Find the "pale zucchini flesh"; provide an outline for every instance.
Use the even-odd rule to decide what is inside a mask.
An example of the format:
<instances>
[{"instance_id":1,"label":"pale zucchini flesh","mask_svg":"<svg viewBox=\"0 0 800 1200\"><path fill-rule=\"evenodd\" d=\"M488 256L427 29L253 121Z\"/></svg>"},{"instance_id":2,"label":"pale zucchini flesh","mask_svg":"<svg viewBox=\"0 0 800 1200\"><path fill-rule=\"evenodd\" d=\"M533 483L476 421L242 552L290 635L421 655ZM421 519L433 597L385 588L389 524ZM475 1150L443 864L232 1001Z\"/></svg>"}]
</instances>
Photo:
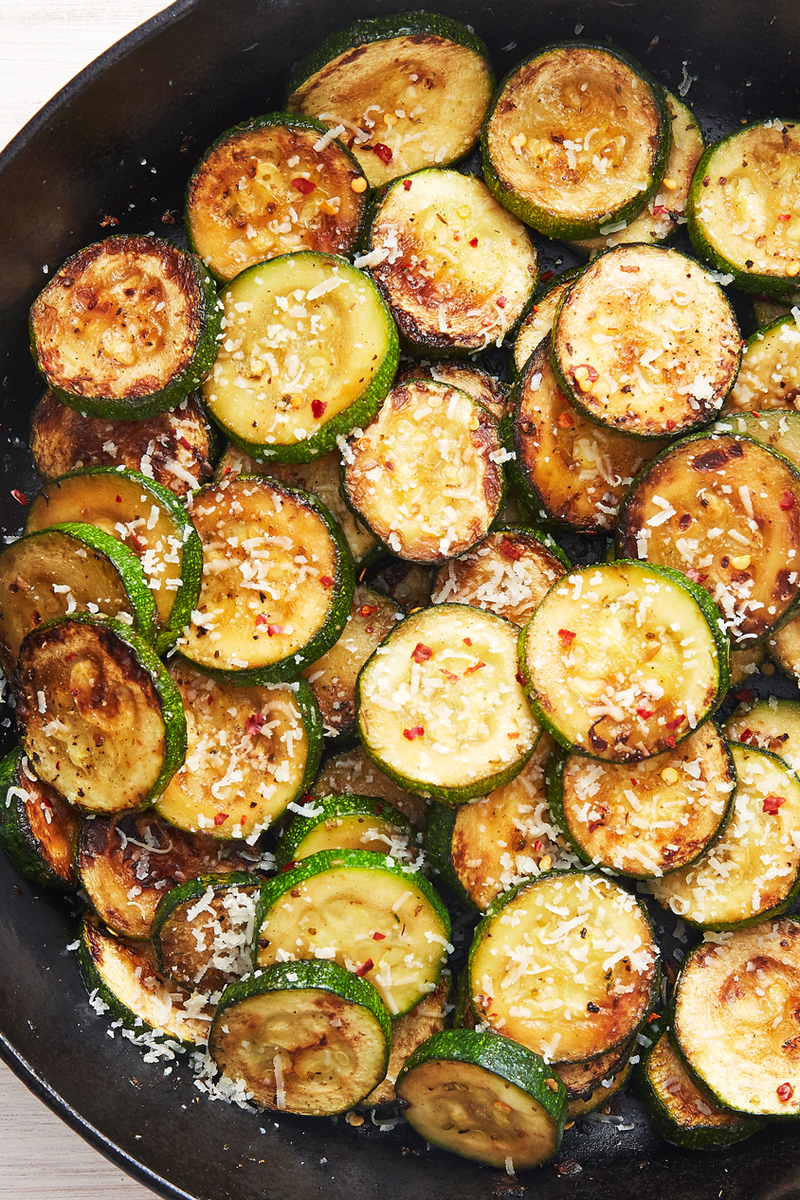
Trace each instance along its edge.
<instances>
[{"instance_id":1,"label":"pale zucchini flesh","mask_svg":"<svg viewBox=\"0 0 800 1200\"><path fill-rule=\"evenodd\" d=\"M534 302L524 316L517 333L513 348L514 365L518 373L522 371L529 357L551 331L561 302L580 268L575 268L566 271L556 278Z\"/></svg>"},{"instance_id":2,"label":"pale zucchini flesh","mask_svg":"<svg viewBox=\"0 0 800 1200\"><path fill-rule=\"evenodd\" d=\"M772 698L758 699L740 706L728 719L723 726L725 736L731 740L771 752L779 757L796 773L800 772L800 705L796 700Z\"/></svg>"},{"instance_id":3,"label":"pale zucchini flesh","mask_svg":"<svg viewBox=\"0 0 800 1200\"><path fill-rule=\"evenodd\" d=\"M480 609L448 604L421 610L401 623L365 665L359 678L359 735L369 755L404 788L457 804L497 788L519 773L532 752L539 732L517 677L515 625Z\"/></svg>"},{"instance_id":4,"label":"pale zucchini flesh","mask_svg":"<svg viewBox=\"0 0 800 1200\"><path fill-rule=\"evenodd\" d=\"M722 416L776 409L797 411L800 406L800 330L793 312L775 320L757 331L746 341L736 381L723 406Z\"/></svg>"},{"instance_id":5,"label":"pale zucchini flesh","mask_svg":"<svg viewBox=\"0 0 800 1200\"><path fill-rule=\"evenodd\" d=\"M326 760L311 789L313 795L336 794L344 795L361 794L388 801L409 819L416 828L424 829L428 818L430 801L416 794L401 788L379 768L360 745L341 752Z\"/></svg>"}]
</instances>

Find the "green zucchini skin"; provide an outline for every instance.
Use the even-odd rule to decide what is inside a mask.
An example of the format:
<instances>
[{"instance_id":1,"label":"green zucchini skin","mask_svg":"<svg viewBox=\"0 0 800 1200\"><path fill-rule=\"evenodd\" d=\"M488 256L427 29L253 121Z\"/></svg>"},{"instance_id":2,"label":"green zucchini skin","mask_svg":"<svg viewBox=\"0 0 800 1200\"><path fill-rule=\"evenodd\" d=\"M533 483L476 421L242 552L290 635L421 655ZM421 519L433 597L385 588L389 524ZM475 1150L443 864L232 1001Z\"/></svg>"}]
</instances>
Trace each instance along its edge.
<instances>
[{"instance_id":1,"label":"green zucchini skin","mask_svg":"<svg viewBox=\"0 0 800 1200\"><path fill-rule=\"evenodd\" d=\"M32 802L36 802L29 789L21 787L24 755L21 747L16 747L0 761L0 846L20 873L37 884L69 891L76 890L78 882L74 866L74 848L79 818L77 811L69 812L65 802L51 789L40 783L38 787L43 791L41 802L49 807L51 815L45 823L45 830L48 835L52 830L62 849L69 845L71 849L68 862L61 856L59 869L55 869L53 856L47 844L32 826L26 801L22 799L22 793L29 795Z\"/></svg>"},{"instance_id":2,"label":"green zucchini skin","mask_svg":"<svg viewBox=\"0 0 800 1200\"><path fill-rule=\"evenodd\" d=\"M144 420L175 407L201 383L211 369L217 356L222 314L217 297L216 287L210 272L198 257L151 237L134 237L120 236L96 245L120 252L141 247L174 256L193 283L194 319L198 328L194 348L187 362L163 386L151 391L141 388L123 397L115 395L88 395L60 384L48 367L48 357L37 330L37 308L42 300L43 292L32 307L29 322L31 344L34 360L53 393L66 404L85 415L125 420ZM73 267L80 269L86 254L95 250L95 245L80 250L61 266L48 287L69 276Z\"/></svg>"},{"instance_id":3,"label":"green zucchini skin","mask_svg":"<svg viewBox=\"0 0 800 1200\"><path fill-rule=\"evenodd\" d=\"M462 904L473 912L481 911L461 883L453 866L451 850L452 838L458 811L456 807L440 802L433 802L430 807L428 820L424 836L425 849L431 861L447 887Z\"/></svg>"},{"instance_id":4,"label":"green zucchini skin","mask_svg":"<svg viewBox=\"0 0 800 1200\"><path fill-rule=\"evenodd\" d=\"M375 818L393 827L399 836L404 837L411 846L415 840L414 829L409 819L387 802L367 795L327 795L322 794L308 798L308 807L313 810L314 815L296 814L282 836L275 852L276 865L281 871L288 865L296 865L298 850L313 831L330 819L354 817ZM309 852L305 851L299 857L306 857Z\"/></svg>"}]
</instances>

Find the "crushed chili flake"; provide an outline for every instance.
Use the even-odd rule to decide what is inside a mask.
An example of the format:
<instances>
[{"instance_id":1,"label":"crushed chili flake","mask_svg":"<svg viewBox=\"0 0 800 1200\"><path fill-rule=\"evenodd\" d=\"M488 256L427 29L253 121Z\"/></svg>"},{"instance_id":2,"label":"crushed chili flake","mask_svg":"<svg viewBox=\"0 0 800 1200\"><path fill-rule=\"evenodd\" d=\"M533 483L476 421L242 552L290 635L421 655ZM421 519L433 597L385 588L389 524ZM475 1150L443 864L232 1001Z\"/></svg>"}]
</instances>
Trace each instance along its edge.
<instances>
[{"instance_id":1,"label":"crushed chili flake","mask_svg":"<svg viewBox=\"0 0 800 1200\"><path fill-rule=\"evenodd\" d=\"M419 737L424 736L424 727L420 726L416 726L411 728L403 730L403 735L407 740L412 741Z\"/></svg>"},{"instance_id":2,"label":"crushed chili flake","mask_svg":"<svg viewBox=\"0 0 800 1200\"><path fill-rule=\"evenodd\" d=\"M440 672L448 681L452 682L456 682L459 680L459 676L455 674L444 668L440 668Z\"/></svg>"},{"instance_id":3,"label":"crushed chili flake","mask_svg":"<svg viewBox=\"0 0 800 1200\"><path fill-rule=\"evenodd\" d=\"M419 641L411 653L411 657L414 662L421 664L430 660L433 655L433 649Z\"/></svg>"},{"instance_id":4,"label":"crushed chili flake","mask_svg":"<svg viewBox=\"0 0 800 1200\"><path fill-rule=\"evenodd\" d=\"M707 574L701 573L694 568L689 568L686 573L688 578L693 582L700 584L706 581L708 577Z\"/></svg>"},{"instance_id":5,"label":"crushed chili flake","mask_svg":"<svg viewBox=\"0 0 800 1200\"><path fill-rule=\"evenodd\" d=\"M795 507L795 498L793 494L789 492L784 492L779 503L779 506L782 511L788 511Z\"/></svg>"},{"instance_id":6,"label":"crushed chili flake","mask_svg":"<svg viewBox=\"0 0 800 1200\"><path fill-rule=\"evenodd\" d=\"M403 182L403 187L405 191L410 191L412 186L412 179L405 179Z\"/></svg>"},{"instance_id":7,"label":"crushed chili flake","mask_svg":"<svg viewBox=\"0 0 800 1200\"><path fill-rule=\"evenodd\" d=\"M334 579L327 575L321 576L319 581L322 586L328 588L334 585Z\"/></svg>"},{"instance_id":8,"label":"crushed chili flake","mask_svg":"<svg viewBox=\"0 0 800 1200\"><path fill-rule=\"evenodd\" d=\"M283 633L283 626L279 625L269 624L267 627L267 631L269 638Z\"/></svg>"},{"instance_id":9,"label":"crushed chili flake","mask_svg":"<svg viewBox=\"0 0 800 1200\"><path fill-rule=\"evenodd\" d=\"M654 715L654 710L650 710L643 706L636 709L636 714L643 719L647 719Z\"/></svg>"},{"instance_id":10,"label":"crushed chili flake","mask_svg":"<svg viewBox=\"0 0 800 1200\"><path fill-rule=\"evenodd\" d=\"M378 611L378 605L362 605L358 611L359 615L364 618L368 618Z\"/></svg>"},{"instance_id":11,"label":"crushed chili flake","mask_svg":"<svg viewBox=\"0 0 800 1200\"><path fill-rule=\"evenodd\" d=\"M214 819L214 824L218 827L222 825L228 818L228 814L220 812L216 812Z\"/></svg>"},{"instance_id":12,"label":"crushed chili flake","mask_svg":"<svg viewBox=\"0 0 800 1200\"><path fill-rule=\"evenodd\" d=\"M380 941L385 939L386 935L376 930L373 934L373 940Z\"/></svg>"},{"instance_id":13,"label":"crushed chili flake","mask_svg":"<svg viewBox=\"0 0 800 1200\"><path fill-rule=\"evenodd\" d=\"M546 282L553 278L554 274L553 270L546 270L541 274L540 278L540 282Z\"/></svg>"},{"instance_id":14,"label":"crushed chili flake","mask_svg":"<svg viewBox=\"0 0 800 1200\"><path fill-rule=\"evenodd\" d=\"M569 646L576 637L576 633L573 631L565 629L558 629L558 635L564 645Z\"/></svg>"},{"instance_id":15,"label":"crushed chili flake","mask_svg":"<svg viewBox=\"0 0 800 1200\"><path fill-rule=\"evenodd\" d=\"M779 214L777 218L780 221L787 221L791 220L791 213L786 213L784 214Z\"/></svg>"},{"instance_id":16,"label":"crushed chili flake","mask_svg":"<svg viewBox=\"0 0 800 1200\"><path fill-rule=\"evenodd\" d=\"M503 557L518 561L524 556L524 546L506 539L501 542L500 551Z\"/></svg>"},{"instance_id":17,"label":"crushed chili flake","mask_svg":"<svg viewBox=\"0 0 800 1200\"><path fill-rule=\"evenodd\" d=\"M676 744L676 738L672 735L667 735L663 740L665 745L670 748L674 748Z\"/></svg>"},{"instance_id":18,"label":"crushed chili flake","mask_svg":"<svg viewBox=\"0 0 800 1200\"><path fill-rule=\"evenodd\" d=\"M565 411L558 415L557 423L559 427L565 429L574 427L574 418L572 412Z\"/></svg>"},{"instance_id":19,"label":"crushed chili flake","mask_svg":"<svg viewBox=\"0 0 800 1200\"><path fill-rule=\"evenodd\" d=\"M324 402L318 399L313 400L311 405L312 415L315 419L320 419L326 410L327 406L327 402Z\"/></svg>"},{"instance_id":20,"label":"crushed chili flake","mask_svg":"<svg viewBox=\"0 0 800 1200\"><path fill-rule=\"evenodd\" d=\"M258 736L260 733L266 720L265 714L258 714L253 714L247 718L245 725L245 732L252 736Z\"/></svg>"},{"instance_id":21,"label":"crushed chili flake","mask_svg":"<svg viewBox=\"0 0 800 1200\"><path fill-rule=\"evenodd\" d=\"M268 623L268 619L263 613L259 613L256 617L256 627Z\"/></svg>"},{"instance_id":22,"label":"crushed chili flake","mask_svg":"<svg viewBox=\"0 0 800 1200\"><path fill-rule=\"evenodd\" d=\"M507 302L505 296L499 296L496 301L497 307L504 309Z\"/></svg>"},{"instance_id":23,"label":"crushed chili flake","mask_svg":"<svg viewBox=\"0 0 800 1200\"><path fill-rule=\"evenodd\" d=\"M478 237L474 237L469 241L469 245L474 248L477 248L478 244Z\"/></svg>"},{"instance_id":24,"label":"crushed chili flake","mask_svg":"<svg viewBox=\"0 0 800 1200\"><path fill-rule=\"evenodd\" d=\"M311 180L303 177L299 177L291 180L293 188L305 195L309 194L315 190L316 186Z\"/></svg>"},{"instance_id":25,"label":"crushed chili flake","mask_svg":"<svg viewBox=\"0 0 800 1200\"><path fill-rule=\"evenodd\" d=\"M749 689L739 689L735 694L736 699L746 703L752 702L754 698L754 693Z\"/></svg>"},{"instance_id":26,"label":"crushed chili flake","mask_svg":"<svg viewBox=\"0 0 800 1200\"><path fill-rule=\"evenodd\" d=\"M20 505L27 506L29 502L26 495L17 489L11 489L10 494Z\"/></svg>"},{"instance_id":27,"label":"crushed chili flake","mask_svg":"<svg viewBox=\"0 0 800 1200\"><path fill-rule=\"evenodd\" d=\"M181 434L177 439L179 445L190 452L192 449L191 443Z\"/></svg>"},{"instance_id":28,"label":"crushed chili flake","mask_svg":"<svg viewBox=\"0 0 800 1200\"><path fill-rule=\"evenodd\" d=\"M368 959L356 969L355 974L360 977L364 976L374 967L374 963L372 959Z\"/></svg>"},{"instance_id":29,"label":"crushed chili flake","mask_svg":"<svg viewBox=\"0 0 800 1200\"><path fill-rule=\"evenodd\" d=\"M290 860L281 868L281 873L285 873L290 870L294 868L297 864L297 860Z\"/></svg>"},{"instance_id":30,"label":"crushed chili flake","mask_svg":"<svg viewBox=\"0 0 800 1200\"><path fill-rule=\"evenodd\" d=\"M653 215L661 216L662 215L666 215L669 213L669 209L663 205L654 205L653 210Z\"/></svg>"},{"instance_id":31,"label":"crushed chili flake","mask_svg":"<svg viewBox=\"0 0 800 1200\"><path fill-rule=\"evenodd\" d=\"M381 161L387 164L391 161L393 156L392 151L388 146L382 143L375 143L372 149L374 154L379 157Z\"/></svg>"},{"instance_id":32,"label":"crushed chili flake","mask_svg":"<svg viewBox=\"0 0 800 1200\"><path fill-rule=\"evenodd\" d=\"M676 424L673 419L668 419L666 422L666 426L668 430L673 430Z\"/></svg>"},{"instance_id":33,"label":"crushed chili flake","mask_svg":"<svg viewBox=\"0 0 800 1200\"><path fill-rule=\"evenodd\" d=\"M770 815L776 815L785 802L787 798L772 794L765 797L762 807L764 812Z\"/></svg>"},{"instance_id":34,"label":"crushed chili flake","mask_svg":"<svg viewBox=\"0 0 800 1200\"><path fill-rule=\"evenodd\" d=\"M485 667L487 664L481 660L478 660L475 664L467 668L464 673L465 676L469 675Z\"/></svg>"},{"instance_id":35,"label":"crushed chili flake","mask_svg":"<svg viewBox=\"0 0 800 1200\"><path fill-rule=\"evenodd\" d=\"M791 1099L794 1094L794 1089L791 1083L787 1081L778 1086L776 1090L777 1095L780 1100L785 1102Z\"/></svg>"},{"instance_id":36,"label":"crushed chili flake","mask_svg":"<svg viewBox=\"0 0 800 1200\"><path fill-rule=\"evenodd\" d=\"M473 643L472 642L471 638L467 637L462 638L464 644L471 647Z\"/></svg>"},{"instance_id":37,"label":"crushed chili flake","mask_svg":"<svg viewBox=\"0 0 800 1200\"><path fill-rule=\"evenodd\" d=\"M533 850L537 852L543 850L543 842L538 838L533 844Z\"/></svg>"},{"instance_id":38,"label":"crushed chili flake","mask_svg":"<svg viewBox=\"0 0 800 1200\"><path fill-rule=\"evenodd\" d=\"M673 729L677 730L683 724L686 719L686 717L682 715L678 715L677 717L670 721L666 722L666 728Z\"/></svg>"},{"instance_id":39,"label":"crushed chili flake","mask_svg":"<svg viewBox=\"0 0 800 1200\"><path fill-rule=\"evenodd\" d=\"M516 672L515 677L516 680L521 686L525 686L526 682L525 678L521 672Z\"/></svg>"},{"instance_id":40,"label":"crushed chili flake","mask_svg":"<svg viewBox=\"0 0 800 1200\"><path fill-rule=\"evenodd\" d=\"M116 503L120 503L122 502L122 498L121 495L117 495L116 498Z\"/></svg>"},{"instance_id":41,"label":"crushed chili flake","mask_svg":"<svg viewBox=\"0 0 800 1200\"><path fill-rule=\"evenodd\" d=\"M592 364L585 363L579 364L572 368L570 373L574 377L578 371L585 371L590 382L595 382L599 377L598 370L591 365Z\"/></svg>"}]
</instances>

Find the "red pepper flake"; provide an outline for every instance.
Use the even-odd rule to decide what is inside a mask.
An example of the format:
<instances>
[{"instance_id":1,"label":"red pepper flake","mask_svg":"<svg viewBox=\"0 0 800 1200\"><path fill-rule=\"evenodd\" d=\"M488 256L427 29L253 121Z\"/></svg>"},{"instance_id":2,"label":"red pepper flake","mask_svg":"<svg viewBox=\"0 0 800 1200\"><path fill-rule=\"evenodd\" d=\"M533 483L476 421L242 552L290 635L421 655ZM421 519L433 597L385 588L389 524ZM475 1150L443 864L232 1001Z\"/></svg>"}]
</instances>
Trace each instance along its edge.
<instances>
[{"instance_id":1,"label":"red pepper flake","mask_svg":"<svg viewBox=\"0 0 800 1200\"><path fill-rule=\"evenodd\" d=\"M267 632L269 637L283 634L284 628L282 625L270 624L267 627Z\"/></svg>"},{"instance_id":2,"label":"red pepper flake","mask_svg":"<svg viewBox=\"0 0 800 1200\"><path fill-rule=\"evenodd\" d=\"M268 619L263 613L259 613L256 617L256 627L267 623Z\"/></svg>"},{"instance_id":3,"label":"red pepper flake","mask_svg":"<svg viewBox=\"0 0 800 1200\"><path fill-rule=\"evenodd\" d=\"M384 164L388 164L392 159L393 156L392 151L388 146L382 143L376 143L372 148L374 154L379 157Z\"/></svg>"},{"instance_id":4,"label":"red pepper flake","mask_svg":"<svg viewBox=\"0 0 800 1200\"><path fill-rule=\"evenodd\" d=\"M291 182L293 187L302 194L307 195L314 191L317 186L310 180L303 177L299 177L291 180Z\"/></svg>"},{"instance_id":5,"label":"red pepper flake","mask_svg":"<svg viewBox=\"0 0 800 1200\"><path fill-rule=\"evenodd\" d=\"M410 656L414 662L421 664L430 660L433 655L433 650L428 646L420 642L415 647Z\"/></svg>"},{"instance_id":6,"label":"red pepper flake","mask_svg":"<svg viewBox=\"0 0 800 1200\"><path fill-rule=\"evenodd\" d=\"M474 237L469 241L469 245L474 248L478 247L478 237Z\"/></svg>"},{"instance_id":7,"label":"red pepper flake","mask_svg":"<svg viewBox=\"0 0 800 1200\"><path fill-rule=\"evenodd\" d=\"M524 546L504 538L501 543L500 550L502 556L515 561L519 561L524 556Z\"/></svg>"},{"instance_id":8,"label":"red pepper flake","mask_svg":"<svg viewBox=\"0 0 800 1200\"><path fill-rule=\"evenodd\" d=\"M321 576L319 581L322 586L326 588L332 587L334 583L334 579L327 575Z\"/></svg>"},{"instance_id":9,"label":"red pepper flake","mask_svg":"<svg viewBox=\"0 0 800 1200\"><path fill-rule=\"evenodd\" d=\"M245 730L247 734L254 737L259 735L266 720L265 714L253 714L245 721Z\"/></svg>"},{"instance_id":10,"label":"red pepper flake","mask_svg":"<svg viewBox=\"0 0 800 1200\"><path fill-rule=\"evenodd\" d=\"M769 815L776 815L781 807L786 802L786 798L778 795L771 794L764 799L762 807L763 811Z\"/></svg>"},{"instance_id":11,"label":"red pepper flake","mask_svg":"<svg viewBox=\"0 0 800 1200\"><path fill-rule=\"evenodd\" d=\"M777 1087L776 1092L779 1099L784 1102L790 1100L794 1094L794 1089L791 1083L787 1081Z\"/></svg>"},{"instance_id":12,"label":"red pepper flake","mask_svg":"<svg viewBox=\"0 0 800 1200\"><path fill-rule=\"evenodd\" d=\"M297 860L290 860L281 868L281 873L285 873L294 868L297 864Z\"/></svg>"},{"instance_id":13,"label":"red pepper flake","mask_svg":"<svg viewBox=\"0 0 800 1200\"><path fill-rule=\"evenodd\" d=\"M746 743L750 741L754 736L753 732L750 728L745 728L739 736L739 741Z\"/></svg>"},{"instance_id":14,"label":"red pepper flake","mask_svg":"<svg viewBox=\"0 0 800 1200\"><path fill-rule=\"evenodd\" d=\"M27 496L18 489L11 489L10 494L20 505L27 506L29 502Z\"/></svg>"},{"instance_id":15,"label":"red pepper flake","mask_svg":"<svg viewBox=\"0 0 800 1200\"><path fill-rule=\"evenodd\" d=\"M660 216L669 214L669 209L663 205L655 205L653 208L653 215Z\"/></svg>"},{"instance_id":16,"label":"red pepper flake","mask_svg":"<svg viewBox=\"0 0 800 1200\"><path fill-rule=\"evenodd\" d=\"M673 419L668 419L666 422L666 426L668 430L673 430L676 424Z\"/></svg>"},{"instance_id":17,"label":"red pepper flake","mask_svg":"<svg viewBox=\"0 0 800 1200\"><path fill-rule=\"evenodd\" d=\"M686 573L688 578L693 582L700 584L704 583L708 577L707 574L700 573L694 568L689 568Z\"/></svg>"},{"instance_id":18,"label":"red pepper flake","mask_svg":"<svg viewBox=\"0 0 800 1200\"><path fill-rule=\"evenodd\" d=\"M410 191L412 186L412 179L404 179L403 182L403 187L405 191Z\"/></svg>"},{"instance_id":19,"label":"red pepper flake","mask_svg":"<svg viewBox=\"0 0 800 1200\"><path fill-rule=\"evenodd\" d=\"M525 686L527 681L524 676L520 671L515 674L515 679L521 686Z\"/></svg>"},{"instance_id":20,"label":"red pepper flake","mask_svg":"<svg viewBox=\"0 0 800 1200\"><path fill-rule=\"evenodd\" d=\"M496 306L504 310L507 302L505 296L499 296L496 301Z\"/></svg>"},{"instance_id":21,"label":"red pepper flake","mask_svg":"<svg viewBox=\"0 0 800 1200\"><path fill-rule=\"evenodd\" d=\"M647 1023L650 1024L655 1021L660 1019L660 1013L653 1012L648 1016Z\"/></svg>"},{"instance_id":22,"label":"red pepper flake","mask_svg":"<svg viewBox=\"0 0 800 1200\"><path fill-rule=\"evenodd\" d=\"M650 710L645 707L640 707L636 709L636 714L643 719L648 719L654 715L654 710Z\"/></svg>"},{"instance_id":23,"label":"red pepper flake","mask_svg":"<svg viewBox=\"0 0 800 1200\"><path fill-rule=\"evenodd\" d=\"M374 963L372 959L367 959L355 972L356 976L363 977L374 967Z\"/></svg>"},{"instance_id":24,"label":"red pepper flake","mask_svg":"<svg viewBox=\"0 0 800 1200\"><path fill-rule=\"evenodd\" d=\"M795 496L789 492L784 492L779 503L779 506L782 511L788 511L794 508L795 504Z\"/></svg>"},{"instance_id":25,"label":"red pepper flake","mask_svg":"<svg viewBox=\"0 0 800 1200\"><path fill-rule=\"evenodd\" d=\"M749 703L754 700L754 693L749 689L741 689L734 693L735 697L742 702Z\"/></svg>"},{"instance_id":26,"label":"red pepper flake","mask_svg":"<svg viewBox=\"0 0 800 1200\"><path fill-rule=\"evenodd\" d=\"M574 379L577 372L582 371L586 371L589 382L596 382L599 377L598 370L588 363L583 363L571 368L570 372Z\"/></svg>"},{"instance_id":27,"label":"red pepper flake","mask_svg":"<svg viewBox=\"0 0 800 1200\"><path fill-rule=\"evenodd\" d=\"M468 646L471 647L473 644L471 638L467 637L463 637L463 643Z\"/></svg>"},{"instance_id":28,"label":"red pepper flake","mask_svg":"<svg viewBox=\"0 0 800 1200\"><path fill-rule=\"evenodd\" d=\"M424 736L424 727L420 726L416 726L411 728L403 730L403 735L407 740L411 741Z\"/></svg>"},{"instance_id":29,"label":"red pepper flake","mask_svg":"<svg viewBox=\"0 0 800 1200\"><path fill-rule=\"evenodd\" d=\"M214 819L214 824L218 827L225 823L228 818L228 814L220 812L216 812Z\"/></svg>"},{"instance_id":30,"label":"red pepper flake","mask_svg":"<svg viewBox=\"0 0 800 1200\"><path fill-rule=\"evenodd\" d=\"M541 274L540 278L540 282L546 282L553 278L554 274L553 270L546 270Z\"/></svg>"},{"instance_id":31,"label":"red pepper flake","mask_svg":"<svg viewBox=\"0 0 800 1200\"><path fill-rule=\"evenodd\" d=\"M478 660L475 664L467 668L464 673L465 677L485 667L487 664L481 660Z\"/></svg>"},{"instance_id":32,"label":"red pepper flake","mask_svg":"<svg viewBox=\"0 0 800 1200\"><path fill-rule=\"evenodd\" d=\"M538 838L533 844L532 849L537 852L541 851L544 847L543 842Z\"/></svg>"},{"instance_id":33,"label":"red pepper flake","mask_svg":"<svg viewBox=\"0 0 800 1200\"><path fill-rule=\"evenodd\" d=\"M440 667L440 673L450 682L456 682L459 680L459 676L453 673L446 669Z\"/></svg>"},{"instance_id":34,"label":"red pepper flake","mask_svg":"<svg viewBox=\"0 0 800 1200\"><path fill-rule=\"evenodd\" d=\"M558 629L558 635L562 643L565 647L569 646L576 637L576 632L565 629Z\"/></svg>"},{"instance_id":35,"label":"red pepper flake","mask_svg":"<svg viewBox=\"0 0 800 1200\"><path fill-rule=\"evenodd\" d=\"M373 934L373 940L378 941L385 940L386 935L376 930Z\"/></svg>"},{"instance_id":36,"label":"red pepper flake","mask_svg":"<svg viewBox=\"0 0 800 1200\"><path fill-rule=\"evenodd\" d=\"M311 405L312 415L315 419L320 419L323 415L327 407L327 402L324 402L318 399L313 400Z\"/></svg>"},{"instance_id":37,"label":"red pepper flake","mask_svg":"<svg viewBox=\"0 0 800 1200\"><path fill-rule=\"evenodd\" d=\"M508 732L507 737L512 740L517 740L520 736L519 732Z\"/></svg>"},{"instance_id":38,"label":"red pepper flake","mask_svg":"<svg viewBox=\"0 0 800 1200\"><path fill-rule=\"evenodd\" d=\"M667 735L663 740L665 745L670 748L674 748L676 744L676 738L672 735Z\"/></svg>"},{"instance_id":39,"label":"red pepper flake","mask_svg":"<svg viewBox=\"0 0 800 1200\"><path fill-rule=\"evenodd\" d=\"M243 827L246 823L248 819L246 815L242 815L239 820L239 824Z\"/></svg>"},{"instance_id":40,"label":"red pepper flake","mask_svg":"<svg viewBox=\"0 0 800 1200\"><path fill-rule=\"evenodd\" d=\"M192 449L191 443L181 434L177 439L179 445L188 451L191 451Z\"/></svg>"},{"instance_id":41,"label":"red pepper flake","mask_svg":"<svg viewBox=\"0 0 800 1200\"><path fill-rule=\"evenodd\" d=\"M122 498L121 495L117 495L116 497L116 501L117 503L121 503L122 502Z\"/></svg>"},{"instance_id":42,"label":"red pepper flake","mask_svg":"<svg viewBox=\"0 0 800 1200\"><path fill-rule=\"evenodd\" d=\"M378 611L378 605L363 605L358 609L358 614L363 618L368 618Z\"/></svg>"},{"instance_id":43,"label":"red pepper flake","mask_svg":"<svg viewBox=\"0 0 800 1200\"><path fill-rule=\"evenodd\" d=\"M574 427L574 418L572 413L568 411L564 411L559 414L557 421L558 426L563 429L572 428Z\"/></svg>"},{"instance_id":44,"label":"red pepper flake","mask_svg":"<svg viewBox=\"0 0 800 1200\"><path fill-rule=\"evenodd\" d=\"M787 221L791 220L791 213L787 213L785 214L779 214L776 220L783 221Z\"/></svg>"},{"instance_id":45,"label":"red pepper flake","mask_svg":"<svg viewBox=\"0 0 800 1200\"><path fill-rule=\"evenodd\" d=\"M673 729L677 730L683 724L686 719L685 715L679 715L671 721L666 722L666 728Z\"/></svg>"}]
</instances>

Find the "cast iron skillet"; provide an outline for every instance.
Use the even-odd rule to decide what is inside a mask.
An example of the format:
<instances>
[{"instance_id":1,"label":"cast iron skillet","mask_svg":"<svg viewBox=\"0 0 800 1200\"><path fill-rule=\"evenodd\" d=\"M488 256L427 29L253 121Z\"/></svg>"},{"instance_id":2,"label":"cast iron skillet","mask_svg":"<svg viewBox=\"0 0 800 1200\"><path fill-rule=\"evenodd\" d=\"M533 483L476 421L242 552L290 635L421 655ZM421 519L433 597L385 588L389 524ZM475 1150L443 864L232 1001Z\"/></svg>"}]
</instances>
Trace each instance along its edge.
<instances>
[{"instance_id":1,"label":"cast iron skillet","mask_svg":"<svg viewBox=\"0 0 800 1200\"><path fill-rule=\"evenodd\" d=\"M405 1125L384 1133L374 1127L254 1114L200 1097L187 1069L148 1065L128 1042L107 1036L107 1023L91 1011L68 944L76 937L72 902L27 884L2 860L0 869L0 1055L48 1105L102 1152L161 1195L196 1200L298 1200L390 1197L394 1200L479 1200L491 1197L585 1200L611 1194L618 1200L797 1200L800 1196L800 1129L780 1124L721 1154L672 1150L653 1135L633 1098L616 1100L617 1125L580 1122L567 1134L556 1162L516 1179L430 1149ZM26 314L44 279L68 254L112 231L178 235L183 191L190 168L218 133L239 121L278 108L289 67L324 36L358 17L403 10L402 0L342 0L322 6L311 0L179 0L96 61L38 114L0 157L0 441L3 473L0 512L4 533L18 532L23 514L10 489L31 493L36 483L26 448L29 412L42 391L27 349ZM490 47L499 76L540 44L573 37L609 38L636 55L673 91L693 76L688 98L711 136L757 117L797 118L796 84L800 47L800 9L795 0L593 0L436 0L439 10L472 24Z\"/></svg>"}]
</instances>

